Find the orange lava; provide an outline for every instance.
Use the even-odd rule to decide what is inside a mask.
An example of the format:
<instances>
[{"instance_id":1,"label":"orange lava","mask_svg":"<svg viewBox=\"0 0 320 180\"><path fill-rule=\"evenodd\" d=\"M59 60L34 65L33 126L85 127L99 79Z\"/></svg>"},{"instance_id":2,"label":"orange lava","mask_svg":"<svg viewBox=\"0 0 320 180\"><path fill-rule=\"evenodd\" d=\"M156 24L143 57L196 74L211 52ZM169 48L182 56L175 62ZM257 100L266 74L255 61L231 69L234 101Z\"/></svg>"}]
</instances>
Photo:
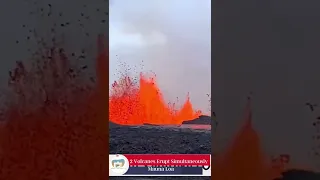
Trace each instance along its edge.
<instances>
[{"instance_id":1,"label":"orange lava","mask_svg":"<svg viewBox=\"0 0 320 180\"><path fill-rule=\"evenodd\" d=\"M56 47L40 49L46 51L41 57L33 57L32 61L34 65L28 70L23 63L19 62L13 72L10 73L9 85L13 95L8 97L9 103L3 111L0 126L0 180L18 180L22 179L31 180L57 179L64 180L86 180L90 179L103 180L108 179L108 115L106 108L108 104L108 49L106 41L102 35L98 37L98 46L96 83L90 83L90 78L85 82L87 75L82 71L86 68L72 65L63 49Z\"/></svg>"},{"instance_id":2,"label":"orange lava","mask_svg":"<svg viewBox=\"0 0 320 180\"><path fill-rule=\"evenodd\" d=\"M286 162L269 162L261 148L260 140L258 135L252 126L252 117L251 112L250 101L249 99L246 110L245 124L244 125L237 134L230 145L225 152L221 154L212 162L213 166L213 170L212 175L213 179L222 180L272 180L276 178L281 176L281 174L284 170L284 166Z\"/></svg>"},{"instance_id":3,"label":"orange lava","mask_svg":"<svg viewBox=\"0 0 320 180\"><path fill-rule=\"evenodd\" d=\"M165 124L180 124L184 121L191 120L197 118L201 115L201 111L195 111L192 106L189 96L187 98L184 104L180 109L176 107L175 103L170 104L165 103L162 95L157 85L155 80L155 76L147 77L141 73L139 79L139 83L134 83L132 78L125 76L118 81L113 83L110 95L109 104L109 120L115 123L121 124L134 125L140 125L145 123L162 125Z\"/></svg>"}]
</instances>

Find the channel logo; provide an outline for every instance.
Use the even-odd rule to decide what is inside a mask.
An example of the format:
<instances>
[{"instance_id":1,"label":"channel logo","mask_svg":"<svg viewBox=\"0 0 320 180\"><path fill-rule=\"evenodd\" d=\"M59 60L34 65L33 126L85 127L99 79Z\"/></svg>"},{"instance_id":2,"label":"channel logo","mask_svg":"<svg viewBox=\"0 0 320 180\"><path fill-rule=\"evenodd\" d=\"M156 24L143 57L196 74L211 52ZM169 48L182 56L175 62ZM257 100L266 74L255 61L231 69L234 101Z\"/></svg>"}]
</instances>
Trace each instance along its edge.
<instances>
[{"instance_id":1,"label":"channel logo","mask_svg":"<svg viewBox=\"0 0 320 180\"><path fill-rule=\"evenodd\" d=\"M109 176L119 176L123 175L128 171L129 167L129 163L128 159L124 156L119 154L115 155L109 155Z\"/></svg>"}]
</instances>

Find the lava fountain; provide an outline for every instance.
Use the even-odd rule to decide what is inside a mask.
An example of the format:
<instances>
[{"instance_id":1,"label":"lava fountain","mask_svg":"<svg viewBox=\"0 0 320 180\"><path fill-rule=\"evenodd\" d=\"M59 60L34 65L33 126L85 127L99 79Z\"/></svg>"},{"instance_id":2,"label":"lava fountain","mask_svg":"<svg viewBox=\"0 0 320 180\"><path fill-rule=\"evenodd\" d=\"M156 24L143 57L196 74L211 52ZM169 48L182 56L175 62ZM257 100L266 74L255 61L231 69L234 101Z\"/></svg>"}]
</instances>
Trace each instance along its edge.
<instances>
[{"instance_id":1,"label":"lava fountain","mask_svg":"<svg viewBox=\"0 0 320 180\"><path fill-rule=\"evenodd\" d=\"M56 179L67 180L74 179L81 180L94 179L101 180L108 179L108 116L107 112L108 100L108 51L107 42L103 36L98 36L98 54L96 60L97 67L96 82L91 82L89 77L85 80L87 76L83 66L72 65L70 59L64 49L59 47L43 48L39 56L32 58L33 64L29 70L22 62L18 62L16 68L10 73L9 86L13 95L8 97L10 101L2 113L0 128L0 179L30 179L34 180L49 179Z\"/></svg>"},{"instance_id":2,"label":"lava fountain","mask_svg":"<svg viewBox=\"0 0 320 180\"><path fill-rule=\"evenodd\" d=\"M186 100L182 107L178 108L175 103L165 103L163 96L156 82L156 76L147 77L146 74L141 73L137 84L132 77L126 75L121 78L113 83L109 97L109 120L115 123L119 124L136 125L140 125L145 123L162 125L167 124L167 125L172 124L180 124L184 121L195 119L201 115L201 111L195 111L193 108L189 95L188 95Z\"/></svg>"},{"instance_id":3,"label":"lava fountain","mask_svg":"<svg viewBox=\"0 0 320 180\"><path fill-rule=\"evenodd\" d=\"M236 179L247 180L272 180L276 178L281 176L281 174L284 170L284 166L285 162L269 162L264 153L261 147L260 140L259 136L252 126L252 120L251 103L249 98L246 108L245 116L245 120L244 124L236 135L233 139L230 145L228 146L226 151L219 155L213 162L213 170L212 175L213 179L222 180L232 180Z\"/></svg>"}]
</instances>

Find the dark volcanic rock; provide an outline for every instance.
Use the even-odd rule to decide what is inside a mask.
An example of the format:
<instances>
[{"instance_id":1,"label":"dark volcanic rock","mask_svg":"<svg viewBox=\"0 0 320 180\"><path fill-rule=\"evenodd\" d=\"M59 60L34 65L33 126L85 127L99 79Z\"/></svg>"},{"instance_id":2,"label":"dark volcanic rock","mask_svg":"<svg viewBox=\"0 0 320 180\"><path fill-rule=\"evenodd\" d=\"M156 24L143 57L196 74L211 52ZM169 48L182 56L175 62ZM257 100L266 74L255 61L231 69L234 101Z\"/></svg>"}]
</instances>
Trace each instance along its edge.
<instances>
[{"instance_id":1,"label":"dark volcanic rock","mask_svg":"<svg viewBox=\"0 0 320 180\"><path fill-rule=\"evenodd\" d=\"M206 131L201 132L188 129L171 128L157 127L144 127L142 126L138 127L122 126L118 127L110 128L110 137L109 141L110 149L110 154L211 154L211 131L206 130Z\"/></svg>"},{"instance_id":2,"label":"dark volcanic rock","mask_svg":"<svg viewBox=\"0 0 320 180\"><path fill-rule=\"evenodd\" d=\"M212 120L210 116L206 116L202 115L200 116L199 117L199 118L193 120L185 121L181 124L201 124L210 125L212 124Z\"/></svg>"},{"instance_id":3,"label":"dark volcanic rock","mask_svg":"<svg viewBox=\"0 0 320 180\"><path fill-rule=\"evenodd\" d=\"M310 172L312 171L296 170L289 170L283 173L283 178L278 178L274 180L320 180L320 173Z\"/></svg>"},{"instance_id":4,"label":"dark volcanic rock","mask_svg":"<svg viewBox=\"0 0 320 180\"><path fill-rule=\"evenodd\" d=\"M123 126L118 124L117 124L110 121L109 122L109 128L119 127Z\"/></svg>"}]
</instances>

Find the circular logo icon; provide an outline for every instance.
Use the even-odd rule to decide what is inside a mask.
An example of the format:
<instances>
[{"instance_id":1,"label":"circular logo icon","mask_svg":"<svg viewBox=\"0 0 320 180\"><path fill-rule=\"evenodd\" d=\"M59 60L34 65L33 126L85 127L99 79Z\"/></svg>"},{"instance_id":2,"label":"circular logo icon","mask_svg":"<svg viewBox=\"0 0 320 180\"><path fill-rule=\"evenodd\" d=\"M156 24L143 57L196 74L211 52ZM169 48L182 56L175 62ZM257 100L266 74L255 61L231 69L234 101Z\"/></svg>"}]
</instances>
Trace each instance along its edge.
<instances>
[{"instance_id":1,"label":"circular logo icon","mask_svg":"<svg viewBox=\"0 0 320 180\"><path fill-rule=\"evenodd\" d=\"M124 156L119 154L115 155L109 155L109 175L112 176L116 176L125 174L128 171L129 167L129 163L128 159Z\"/></svg>"}]
</instances>

